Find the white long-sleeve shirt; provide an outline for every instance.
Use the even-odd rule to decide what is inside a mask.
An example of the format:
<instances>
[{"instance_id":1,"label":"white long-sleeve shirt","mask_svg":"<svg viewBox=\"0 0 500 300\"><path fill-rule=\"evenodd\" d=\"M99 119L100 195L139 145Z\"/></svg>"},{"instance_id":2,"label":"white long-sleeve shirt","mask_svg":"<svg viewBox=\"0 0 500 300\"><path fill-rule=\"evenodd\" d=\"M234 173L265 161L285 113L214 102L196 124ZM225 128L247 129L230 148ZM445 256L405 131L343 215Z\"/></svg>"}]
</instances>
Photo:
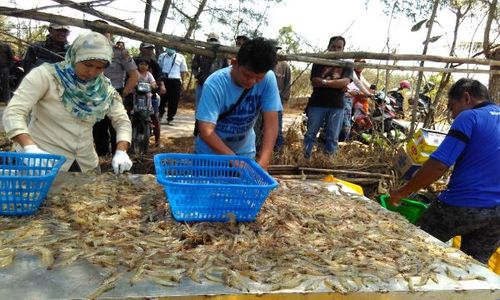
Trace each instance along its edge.
<instances>
[{"instance_id":1,"label":"white long-sleeve shirt","mask_svg":"<svg viewBox=\"0 0 500 300\"><path fill-rule=\"evenodd\" d=\"M47 152L65 156L67 159L61 170L67 171L76 159L83 173L92 170L98 166L98 157L94 148L92 130L94 123L80 120L66 110L61 101L64 88L50 72L52 65L44 64L32 70L23 80L5 110L3 116L3 124L8 137L12 138L23 133L30 135L39 148ZM131 124L118 93L107 114L111 121L117 133L117 141L131 142ZM31 112L29 125L26 123Z\"/></svg>"}]
</instances>

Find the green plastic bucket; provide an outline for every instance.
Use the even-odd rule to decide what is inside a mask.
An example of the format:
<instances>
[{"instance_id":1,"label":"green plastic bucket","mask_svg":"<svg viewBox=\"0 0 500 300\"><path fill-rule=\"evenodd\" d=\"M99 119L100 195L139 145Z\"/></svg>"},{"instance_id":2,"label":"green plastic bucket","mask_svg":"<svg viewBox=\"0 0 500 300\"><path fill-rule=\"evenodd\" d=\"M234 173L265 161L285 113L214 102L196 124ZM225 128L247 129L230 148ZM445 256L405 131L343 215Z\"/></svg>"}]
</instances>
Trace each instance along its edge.
<instances>
[{"instance_id":1,"label":"green plastic bucket","mask_svg":"<svg viewBox=\"0 0 500 300\"><path fill-rule=\"evenodd\" d=\"M422 202L410 199L405 198L401 199L400 206L394 206L389 203L389 195L385 194L380 196L380 202L383 207L391 211L397 212L404 216L410 223L415 224L428 207L428 205Z\"/></svg>"}]
</instances>

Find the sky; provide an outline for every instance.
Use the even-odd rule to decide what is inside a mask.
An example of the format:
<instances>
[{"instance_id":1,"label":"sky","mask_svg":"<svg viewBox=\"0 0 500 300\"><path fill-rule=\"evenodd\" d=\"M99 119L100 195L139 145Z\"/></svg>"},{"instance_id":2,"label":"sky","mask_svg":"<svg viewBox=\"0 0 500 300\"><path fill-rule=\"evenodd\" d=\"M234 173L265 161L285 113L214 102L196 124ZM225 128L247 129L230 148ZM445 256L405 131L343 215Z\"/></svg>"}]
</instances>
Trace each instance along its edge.
<instances>
[{"instance_id":1,"label":"sky","mask_svg":"<svg viewBox=\"0 0 500 300\"><path fill-rule=\"evenodd\" d=\"M262 31L265 37L276 38L280 28L291 25L293 30L308 41L311 45L324 49L330 37L334 35L342 35L347 39L346 50L355 51L387 52L386 44L389 36L389 46L391 51L395 49L402 54L421 54L426 34L426 27L417 32L411 32L410 29L415 22L402 15L396 16L392 19L383 12L383 5L378 0L353 0L345 1L323 0L283 0L280 4L274 5L268 9L269 23ZM448 56L451 42L454 17L448 10L444 9L438 12L437 19L439 23L434 26L432 35L444 35L435 43L429 45L428 54ZM143 21L143 0L117 0L101 10L105 13L121 17L130 22L142 27ZM478 20L470 19L464 23L459 35L459 42L482 41L483 27L479 27L474 35ZM202 28L196 32L194 38L200 40L205 40L208 33L214 31L220 31L216 23L206 19L202 21ZM56 4L46 0L17 0L17 6L21 8L31 8ZM182 24L167 20L164 32L169 34L184 35L185 29ZM67 9L53 9L46 12L66 14L73 17L94 20L93 16L72 10L69 15ZM85 30L74 28L69 38L70 42ZM127 45L138 47L140 42L124 39ZM155 27L159 13L152 15L151 27ZM487 83L487 75L475 75L475 78ZM6 6L12 6L11 0L0 0L0 4ZM462 51L457 54L462 57L466 57L468 52ZM156 1L154 5L159 8L161 3ZM304 46L304 52L312 50ZM264 1L257 0L254 2L262 4ZM233 42L226 39L226 44ZM229 32L225 36L232 36ZM440 66L427 63L431 66Z\"/></svg>"}]
</instances>

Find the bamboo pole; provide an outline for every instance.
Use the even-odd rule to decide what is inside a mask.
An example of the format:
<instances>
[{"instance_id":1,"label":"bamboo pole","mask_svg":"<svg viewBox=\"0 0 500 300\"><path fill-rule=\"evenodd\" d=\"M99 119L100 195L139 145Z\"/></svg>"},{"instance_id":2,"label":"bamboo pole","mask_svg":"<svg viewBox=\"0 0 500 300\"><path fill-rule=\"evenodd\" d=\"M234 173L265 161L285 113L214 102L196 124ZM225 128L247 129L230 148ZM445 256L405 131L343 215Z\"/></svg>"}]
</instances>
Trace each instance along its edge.
<instances>
[{"instance_id":1,"label":"bamboo pole","mask_svg":"<svg viewBox=\"0 0 500 300\"><path fill-rule=\"evenodd\" d=\"M496 66L500 66L500 61L496 60L471 58L463 58L447 56L426 55L412 54L403 54L379 53L357 51L355 52L337 52L315 53L299 53L298 55L310 57L314 57L326 59L357 59L355 58L364 59L389 60L396 61L418 61L423 60L428 61L448 63L460 63L484 65Z\"/></svg>"},{"instance_id":2,"label":"bamboo pole","mask_svg":"<svg viewBox=\"0 0 500 300\"><path fill-rule=\"evenodd\" d=\"M303 171L303 172L307 171L309 172L324 173L328 174L329 173L333 173L349 175L357 175L371 177L392 178L392 176L387 174L377 173L366 172L349 170L345 170L325 169L318 168L298 167L299 171Z\"/></svg>"},{"instance_id":3,"label":"bamboo pole","mask_svg":"<svg viewBox=\"0 0 500 300\"><path fill-rule=\"evenodd\" d=\"M420 93L421 84L423 79L423 71L419 71L417 79L416 88L413 95L412 115L410 128L409 133L410 137L414 135L416 127L416 123L418 104L418 100ZM421 54L425 55L427 54L428 46L430 42L432 30L433 26L440 0L434 0L433 9L428 24L428 29L426 39L424 43L423 53ZM424 67L425 60L420 61L420 67Z\"/></svg>"},{"instance_id":4,"label":"bamboo pole","mask_svg":"<svg viewBox=\"0 0 500 300\"><path fill-rule=\"evenodd\" d=\"M155 44L161 46L174 48L180 51L212 57L217 57L230 58L235 56L238 50L236 47L213 44L203 41L188 39L166 34L151 31L137 27L139 30L132 30L110 25L65 16L57 15L41 12L34 10L23 10L4 6L0 6L0 15L38 20L41 21L54 22L65 25L101 31L105 31L135 40ZM308 54L306 55L290 54L280 55L278 59L285 60L314 63L335 66L346 67L359 66L367 68L392 70L411 71L446 72L475 73L482 73L500 75L500 70L461 69L405 66L401 66L378 64L365 64L340 61L316 57L323 54ZM365 56L366 52L345 52L357 56ZM419 60L425 60L428 58L415 55L411 58L419 58ZM459 62L459 58L449 58ZM488 61L488 64L496 64ZM119 23L124 24L125 20ZM129 27L134 25L130 24Z\"/></svg>"},{"instance_id":5,"label":"bamboo pole","mask_svg":"<svg viewBox=\"0 0 500 300\"><path fill-rule=\"evenodd\" d=\"M319 180L323 179L326 175L310 174L306 174L302 175L279 175L273 176L279 179L289 180L293 179L294 180L308 180L306 179L315 180ZM370 178L342 178L340 179L344 179L349 182L359 184L371 184L378 183L380 179Z\"/></svg>"},{"instance_id":6,"label":"bamboo pole","mask_svg":"<svg viewBox=\"0 0 500 300\"><path fill-rule=\"evenodd\" d=\"M336 61L322 58L310 57L294 54L281 55L279 59L286 60L305 62L327 65L331 66L348 67L361 67L371 69L396 70L403 71L411 71L434 72L466 73L474 73L495 74L500 71L497 70L493 71L487 69L481 70L483 69L446 68L430 67L408 66L389 65L383 64L378 64L358 63L342 61Z\"/></svg>"}]
</instances>

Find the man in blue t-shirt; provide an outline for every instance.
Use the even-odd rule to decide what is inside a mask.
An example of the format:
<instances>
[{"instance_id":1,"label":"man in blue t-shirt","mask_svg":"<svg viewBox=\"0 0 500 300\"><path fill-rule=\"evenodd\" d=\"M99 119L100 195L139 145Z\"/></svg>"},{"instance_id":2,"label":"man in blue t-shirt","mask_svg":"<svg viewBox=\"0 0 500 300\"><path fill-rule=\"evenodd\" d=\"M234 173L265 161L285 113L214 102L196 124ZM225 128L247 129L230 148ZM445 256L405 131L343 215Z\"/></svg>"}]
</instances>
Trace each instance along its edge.
<instances>
[{"instance_id":1,"label":"man in blue t-shirt","mask_svg":"<svg viewBox=\"0 0 500 300\"><path fill-rule=\"evenodd\" d=\"M267 169L272 154L278 131L278 113L282 108L275 76L272 70L276 64L277 56L273 42L261 38L257 38L244 43L239 50L236 59L232 62L232 66L219 70L210 75L204 84L203 90L196 113L199 133L195 141L195 152L203 154L235 154L253 158L256 154L255 143L255 135L253 128L257 115L262 111L264 123L264 132L262 146L256 160L263 168ZM248 90L240 102L238 100L244 91Z\"/></svg>"},{"instance_id":2,"label":"man in blue t-shirt","mask_svg":"<svg viewBox=\"0 0 500 300\"><path fill-rule=\"evenodd\" d=\"M429 207L417 224L424 230L442 241L446 241L457 235L462 235L461 250L483 263L487 263L490 256L500 245L500 106L490 102L487 88L476 80L462 78L453 85L448 94L448 108L451 112L454 121L444 141L409 182L401 188L390 193L390 202L397 205L401 199L427 186L442 176L454 164L454 168L448 186Z\"/></svg>"}]
</instances>

